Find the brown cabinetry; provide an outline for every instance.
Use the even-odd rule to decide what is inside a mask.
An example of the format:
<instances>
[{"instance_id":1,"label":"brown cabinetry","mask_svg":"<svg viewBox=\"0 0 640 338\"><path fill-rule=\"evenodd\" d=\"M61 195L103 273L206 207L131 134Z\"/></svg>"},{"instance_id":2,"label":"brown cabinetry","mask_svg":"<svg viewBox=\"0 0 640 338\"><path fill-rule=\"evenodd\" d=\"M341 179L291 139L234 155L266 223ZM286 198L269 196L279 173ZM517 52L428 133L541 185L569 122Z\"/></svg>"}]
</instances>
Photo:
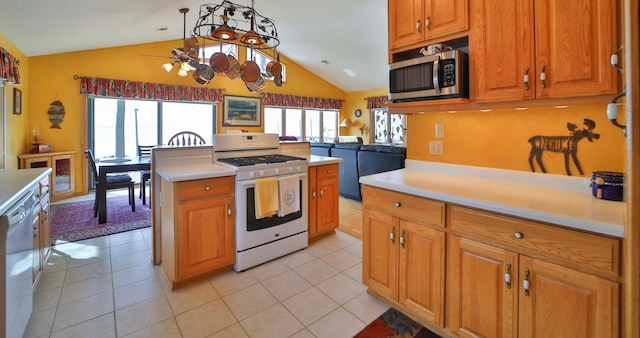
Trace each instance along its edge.
<instances>
[{"instance_id":1,"label":"brown cabinetry","mask_svg":"<svg viewBox=\"0 0 640 338\"><path fill-rule=\"evenodd\" d=\"M339 225L339 187L338 164L326 164L328 165L313 166L309 167L309 218L308 222L309 226L309 237L311 238L335 230Z\"/></svg>"},{"instance_id":2,"label":"brown cabinetry","mask_svg":"<svg viewBox=\"0 0 640 338\"><path fill-rule=\"evenodd\" d=\"M49 183L51 197L51 201L56 201L65 198L72 197L75 193L75 162L74 164L75 151L66 151L64 152L56 152L32 154L24 154L19 156L20 164L20 169L31 168L35 168L52 167L52 172Z\"/></svg>"},{"instance_id":3,"label":"brown cabinetry","mask_svg":"<svg viewBox=\"0 0 640 338\"><path fill-rule=\"evenodd\" d=\"M428 320L440 326L444 326L445 247L445 237L443 219L444 204L426 199L397 193L363 185L363 281L371 291L391 301L396 302L415 315ZM418 215L411 209L418 205L428 215L437 217L423 217L417 222L411 219Z\"/></svg>"},{"instance_id":4,"label":"brown cabinetry","mask_svg":"<svg viewBox=\"0 0 640 338\"><path fill-rule=\"evenodd\" d=\"M468 29L468 0L388 0L389 40L389 46L391 50L410 46L421 43L425 41L434 40L456 33L464 31Z\"/></svg>"},{"instance_id":5,"label":"brown cabinetry","mask_svg":"<svg viewBox=\"0 0 640 338\"><path fill-rule=\"evenodd\" d=\"M225 271L230 269L235 260L234 196L234 176L178 182L173 183L162 180L162 228L161 232L162 240L162 265L174 289L198 280L209 277L221 271Z\"/></svg>"},{"instance_id":6,"label":"brown cabinetry","mask_svg":"<svg viewBox=\"0 0 640 338\"><path fill-rule=\"evenodd\" d=\"M47 177L40 181L33 189L36 199L36 203L32 210L33 230L33 281L35 287L51 253L51 241L50 226L49 211L50 207L49 184L49 174Z\"/></svg>"},{"instance_id":7,"label":"brown cabinetry","mask_svg":"<svg viewBox=\"0 0 640 338\"><path fill-rule=\"evenodd\" d=\"M508 0L486 0L482 1L472 1L471 10L472 23L469 36L469 50L472 55L471 68L475 77L475 99L480 102L514 101L526 99L582 97L617 93L618 86L617 70L610 66L610 55L617 47L617 22L616 1L604 0L575 1L547 0L512 1Z\"/></svg>"},{"instance_id":8,"label":"brown cabinetry","mask_svg":"<svg viewBox=\"0 0 640 338\"><path fill-rule=\"evenodd\" d=\"M456 235L451 236L449 256L450 265L448 291L447 327L456 335L473 337L618 337L618 318L619 284L615 281L618 269L619 245L618 240L465 208L453 206L450 210L451 230Z\"/></svg>"}]
</instances>

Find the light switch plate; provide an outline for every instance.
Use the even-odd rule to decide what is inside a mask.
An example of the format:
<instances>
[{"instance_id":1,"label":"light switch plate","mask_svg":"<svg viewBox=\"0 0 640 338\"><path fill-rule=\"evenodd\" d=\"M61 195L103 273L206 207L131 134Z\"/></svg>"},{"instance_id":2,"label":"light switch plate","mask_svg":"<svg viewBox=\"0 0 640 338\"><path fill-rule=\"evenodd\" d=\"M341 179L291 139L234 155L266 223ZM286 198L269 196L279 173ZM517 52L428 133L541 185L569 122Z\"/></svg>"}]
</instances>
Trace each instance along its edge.
<instances>
[{"instance_id":1,"label":"light switch plate","mask_svg":"<svg viewBox=\"0 0 640 338\"><path fill-rule=\"evenodd\" d=\"M437 123L435 126L435 137L438 138L444 138L444 124L441 123Z\"/></svg>"},{"instance_id":2,"label":"light switch plate","mask_svg":"<svg viewBox=\"0 0 640 338\"><path fill-rule=\"evenodd\" d=\"M433 155L443 155L443 141L430 141L429 145L430 147L430 154Z\"/></svg>"}]
</instances>

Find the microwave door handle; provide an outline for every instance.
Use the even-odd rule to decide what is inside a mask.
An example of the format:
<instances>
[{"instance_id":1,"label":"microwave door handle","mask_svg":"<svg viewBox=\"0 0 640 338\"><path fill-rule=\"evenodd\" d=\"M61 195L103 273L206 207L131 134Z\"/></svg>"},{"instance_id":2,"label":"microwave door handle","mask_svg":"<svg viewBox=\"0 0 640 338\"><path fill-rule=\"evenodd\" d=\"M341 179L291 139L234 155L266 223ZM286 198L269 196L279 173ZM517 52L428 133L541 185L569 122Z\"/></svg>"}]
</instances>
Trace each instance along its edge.
<instances>
[{"instance_id":1,"label":"microwave door handle","mask_svg":"<svg viewBox=\"0 0 640 338\"><path fill-rule=\"evenodd\" d=\"M434 89L436 94L440 94L441 93L441 89L439 83L440 63L440 57L438 54L435 59L433 63L433 67L432 71L433 75L433 81Z\"/></svg>"}]
</instances>

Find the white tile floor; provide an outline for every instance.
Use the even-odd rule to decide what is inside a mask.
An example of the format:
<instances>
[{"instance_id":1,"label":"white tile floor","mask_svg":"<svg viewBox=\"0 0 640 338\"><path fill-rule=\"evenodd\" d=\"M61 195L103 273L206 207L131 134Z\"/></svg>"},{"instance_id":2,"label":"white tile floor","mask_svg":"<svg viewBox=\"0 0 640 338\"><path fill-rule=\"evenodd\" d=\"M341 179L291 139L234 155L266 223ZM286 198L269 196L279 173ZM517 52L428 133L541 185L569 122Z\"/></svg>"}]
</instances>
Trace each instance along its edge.
<instances>
[{"instance_id":1,"label":"white tile floor","mask_svg":"<svg viewBox=\"0 0 640 338\"><path fill-rule=\"evenodd\" d=\"M230 272L182 289L171 291L162 268L151 264L151 229L143 229L94 239L54 246L53 251L34 296L34 310L25 337L332 337L351 337L384 312L389 307L368 294L361 282L361 241L341 232L316 242L305 249L241 273Z\"/></svg>"}]
</instances>

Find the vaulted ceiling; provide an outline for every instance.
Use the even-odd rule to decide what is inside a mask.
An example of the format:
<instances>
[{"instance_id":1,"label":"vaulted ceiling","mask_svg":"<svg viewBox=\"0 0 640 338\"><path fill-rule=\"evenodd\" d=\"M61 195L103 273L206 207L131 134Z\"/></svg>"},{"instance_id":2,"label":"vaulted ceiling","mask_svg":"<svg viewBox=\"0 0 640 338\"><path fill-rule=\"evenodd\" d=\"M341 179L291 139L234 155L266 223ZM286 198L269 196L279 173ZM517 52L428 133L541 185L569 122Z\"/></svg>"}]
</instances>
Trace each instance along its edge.
<instances>
[{"instance_id":1,"label":"vaulted ceiling","mask_svg":"<svg viewBox=\"0 0 640 338\"><path fill-rule=\"evenodd\" d=\"M259 0L254 3L255 11L275 21L281 42L278 51L290 59L343 90L349 92L387 87L387 2L382 0ZM56 0L0 0L0 31L29 57L67 52L179 39L183 38L183 16L177 11L181 8L190 8L187 18L187 30L193 28L201 5L207 3L190 0ZM240 5L251 6L250 0L233 0ZM169 30L159 30L165 27Z\"/></svg>"}]
</instances>

